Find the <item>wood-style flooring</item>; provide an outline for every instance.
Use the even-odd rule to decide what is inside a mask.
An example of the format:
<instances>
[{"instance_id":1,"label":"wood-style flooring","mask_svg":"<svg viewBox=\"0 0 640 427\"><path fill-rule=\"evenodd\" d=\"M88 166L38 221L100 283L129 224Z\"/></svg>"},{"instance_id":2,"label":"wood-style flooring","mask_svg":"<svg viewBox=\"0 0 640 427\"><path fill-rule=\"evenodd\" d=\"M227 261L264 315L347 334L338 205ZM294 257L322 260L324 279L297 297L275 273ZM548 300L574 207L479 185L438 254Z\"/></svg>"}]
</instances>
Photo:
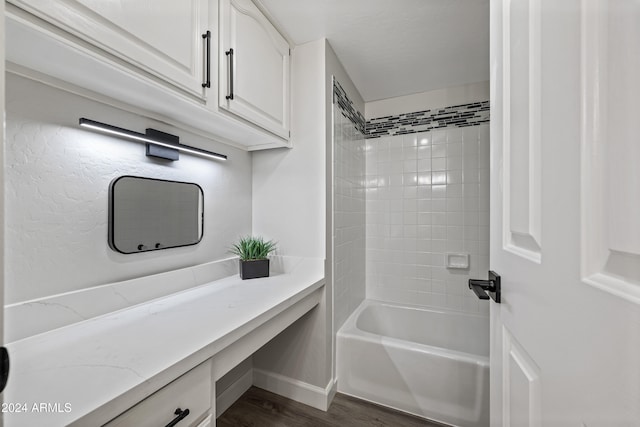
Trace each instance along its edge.
<instances>
[{"instance_id":1,"label":"wood-style flooring","mask_svg":"<svg viewBox=\"0 0 640 427\"><path fill-rule=\"evenodd\" d=\"M252 386L248 391L217 419L217 427L327 427L331 426L348 427L443 427L443 425L425 420L400 412L342 394L337 394L327 412L322 411Z\"/></svg>"}]
</instances>

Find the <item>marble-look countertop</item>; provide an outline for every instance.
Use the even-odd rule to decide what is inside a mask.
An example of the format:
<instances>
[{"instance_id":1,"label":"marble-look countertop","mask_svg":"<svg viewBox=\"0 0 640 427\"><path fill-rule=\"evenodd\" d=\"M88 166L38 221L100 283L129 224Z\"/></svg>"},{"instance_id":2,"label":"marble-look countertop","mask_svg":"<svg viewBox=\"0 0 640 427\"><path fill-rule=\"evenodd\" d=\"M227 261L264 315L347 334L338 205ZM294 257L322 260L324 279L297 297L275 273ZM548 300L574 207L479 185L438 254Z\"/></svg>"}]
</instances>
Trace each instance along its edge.
<instances>
[{"instance_id":1,"label":"marble-look countertop","mask_svg":"<svg viewBox=\"0 0 640 427\"><path fill-rule=\"evenodd\" d=\"M283 273L272 273L271 277L244 281L235 275L142 304L27 338L7 345L11 360L9 382L4 394L4 426L9 427L20 426L101 425L194 367L210 358L229 345L324 285L324 263L323 259L283 257ZM34 405L50 404L46 412L33 411ZM27 412L15 412L17 405L26 408Z\"/></svg>"}]
</instances>

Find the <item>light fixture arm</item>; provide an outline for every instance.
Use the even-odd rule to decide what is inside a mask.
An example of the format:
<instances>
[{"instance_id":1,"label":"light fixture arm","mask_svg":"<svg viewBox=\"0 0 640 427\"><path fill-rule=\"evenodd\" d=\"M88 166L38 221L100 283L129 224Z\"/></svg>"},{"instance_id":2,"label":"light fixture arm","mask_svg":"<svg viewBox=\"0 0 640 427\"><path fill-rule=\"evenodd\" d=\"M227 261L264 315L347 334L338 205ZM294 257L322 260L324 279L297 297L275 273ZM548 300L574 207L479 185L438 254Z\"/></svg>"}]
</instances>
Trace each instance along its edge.
<instances>
[{"instance_id":1,"label":"light fixture arm","mask_svg":"<svg viewBox=\"0 0 640 427\"><path fill-rule=\"evenodd\" d=\"M85 118L79 118L79 125L83 127L135 141L154 145L213 159L222 160L228 160L226 155L182 144L178 142L173 142L154 138L153 135L162 134L158 131L148 132L152 129L147 129L147 134L143 134L126 129ZM169 160L178 160L174 159L169 158Z\"/></svg>"}]
</instances>

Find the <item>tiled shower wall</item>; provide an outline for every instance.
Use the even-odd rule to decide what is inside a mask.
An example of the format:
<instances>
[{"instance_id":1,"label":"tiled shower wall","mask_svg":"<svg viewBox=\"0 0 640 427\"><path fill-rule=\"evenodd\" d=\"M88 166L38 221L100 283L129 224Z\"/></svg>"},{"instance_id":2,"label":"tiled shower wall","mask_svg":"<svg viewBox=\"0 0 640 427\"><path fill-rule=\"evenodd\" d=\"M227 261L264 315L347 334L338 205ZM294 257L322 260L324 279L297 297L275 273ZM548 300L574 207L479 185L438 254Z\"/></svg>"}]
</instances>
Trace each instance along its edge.
<instances>
[{"instance_id":1,"label":"tiled shower wall","mask_svg":"<svg viewBox=\"0 0 640 427\"><path fill-rule=\"evenodd\" d=\"M489 267L489 124L462 127L449 127L425 132L366 139L366 288L367 298L385 301L452 309L468 312L488 314L488 303L478 299L468 287L468 278L485 278ZM450 269L445 266L446 253L469 253L470 262L469 269Z\"/></svg>"},{"instance_id":2,"label":"tiled shower wall","mask_svg":"<svg viewBox=\"0 0 640 427\"><path fill-rule=\"evenodd\" d=\"M366 289L365 282L365 187L365 140L361 130L364 120L360 114L361 120L353 120L359 114L351 108L348 99L340 87L336 85L336 100L333 111L334 136L333 140L334 164L333 191L334 197L333 248L334 258L334 327L336 332L347 318L365 298Z\"/></svg>"}]
</instances>

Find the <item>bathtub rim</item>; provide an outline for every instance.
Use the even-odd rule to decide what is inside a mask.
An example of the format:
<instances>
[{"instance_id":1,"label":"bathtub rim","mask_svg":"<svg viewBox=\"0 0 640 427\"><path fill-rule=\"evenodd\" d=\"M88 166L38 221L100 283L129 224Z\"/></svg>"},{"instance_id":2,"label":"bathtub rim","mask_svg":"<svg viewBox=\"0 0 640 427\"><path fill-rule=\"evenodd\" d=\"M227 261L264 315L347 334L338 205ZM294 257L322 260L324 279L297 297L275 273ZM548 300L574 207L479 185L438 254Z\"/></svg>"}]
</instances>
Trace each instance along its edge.
<instances>
[{"instance_id":1,"label":"bathtub rim","mask_svg":"<svg viewBox=\"0 0 640 427\"><path fill-rule=\"evenodd\" d=\"M406 304L395 303L371 299L365 299L347 319L341 328L337 332L336 339L341 337L362 340L377 343L384 345L391 345L399 348L416 350L426 353L439 355L448 359L457 360L479 365L483 367L489 367L490 363L490 359L489 355L486 356L454 350L382 335L370 332L360 329L357 325L357 320L360 314L368 307L374 305L431 312L443 314L450 314L460 316L465 316L474 318L488 320L487 316L447 309Z\"/></svg>"}]
</instances>

